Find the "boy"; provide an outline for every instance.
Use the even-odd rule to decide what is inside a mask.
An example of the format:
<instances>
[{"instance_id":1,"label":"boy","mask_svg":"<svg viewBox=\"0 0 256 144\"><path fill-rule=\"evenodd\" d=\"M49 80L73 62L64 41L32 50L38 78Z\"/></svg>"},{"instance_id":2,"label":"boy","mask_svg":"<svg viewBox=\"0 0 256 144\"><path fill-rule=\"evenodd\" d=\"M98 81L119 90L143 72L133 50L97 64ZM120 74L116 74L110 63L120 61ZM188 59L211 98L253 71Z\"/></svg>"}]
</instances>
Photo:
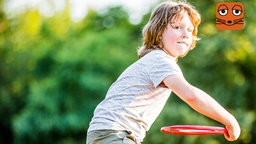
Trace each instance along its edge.
<instances>
[{"instance_id":1,"label":"boy","mask_svg":"<svg viewBox=\"0 0 256 144\"><path fill-rule=\"evenodd\" d=\"M143 35L144 41L143 46L139 47L138 54L140 59L127 68L110 87L105 98L96 108L87 135L87 144L127 143L130 144L141 143L146 133L163 108L171 92L172 91L185 102L194 109L200 113L225 125L229 134L225 134L225 138L230 141L236 140L240 134L240 128L238 123L235 118L213 99L207 94L201 90L189 84L183 76L182 72L177 64L177 59L186 55L189 50L195 47L197 36L197 28L200 22L200 15L190 4L182 2L163 2L154 10L148 22L143 29Z\"/></svg>"}]
</instances>

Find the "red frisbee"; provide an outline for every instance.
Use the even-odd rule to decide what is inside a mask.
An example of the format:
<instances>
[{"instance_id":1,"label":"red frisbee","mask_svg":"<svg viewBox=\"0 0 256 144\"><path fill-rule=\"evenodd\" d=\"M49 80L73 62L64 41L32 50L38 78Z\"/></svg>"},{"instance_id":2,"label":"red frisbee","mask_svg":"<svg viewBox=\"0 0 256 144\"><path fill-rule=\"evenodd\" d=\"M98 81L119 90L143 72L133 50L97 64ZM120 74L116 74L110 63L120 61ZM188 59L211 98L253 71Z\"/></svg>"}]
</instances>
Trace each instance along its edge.
<instances>
[{"instance_id":1,"label":"red frisbee","mask_svg":"<svg viewBox=\"0 0 256 144\"><path fill-rule=\"evenodd\" d=\"M192 125L176 125L172 126L166 126L161 128L161 131L165 133L171 134L186 135L205 135L222 134L227 133L227 131L226 129L222 127L212 126L208 126Z\"/></svg>"}]
</instances>

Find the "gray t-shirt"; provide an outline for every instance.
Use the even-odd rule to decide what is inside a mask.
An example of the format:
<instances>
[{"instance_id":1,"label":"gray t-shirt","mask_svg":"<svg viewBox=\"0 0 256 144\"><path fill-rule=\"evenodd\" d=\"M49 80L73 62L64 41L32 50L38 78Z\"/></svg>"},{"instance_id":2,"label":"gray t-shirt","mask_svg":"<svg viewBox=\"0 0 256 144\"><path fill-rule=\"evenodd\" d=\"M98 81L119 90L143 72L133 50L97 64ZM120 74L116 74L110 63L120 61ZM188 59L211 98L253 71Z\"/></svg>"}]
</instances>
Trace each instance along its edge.
<instances>
[{"instance_id":1,"label":"gray t-shirt","mask_svg":"<svg viewBox=\"0 0 256 144\"><path fill-rule=\"evenodd\" d=\"M116 130L126 130L131 131L141 142L145 136L146 131L148 131L150 127L157 117L162 110L169 96L170 96L171 90L166 87L162 85L162 81L168 76L175 74L183 75L174 58L168 55L162 50L153 50L127 68L111 86L108 91L105 98L96 108L94 112L94 116L90 124L88 131L97 130L107 129Z\"/></svg>"}]
</instances>

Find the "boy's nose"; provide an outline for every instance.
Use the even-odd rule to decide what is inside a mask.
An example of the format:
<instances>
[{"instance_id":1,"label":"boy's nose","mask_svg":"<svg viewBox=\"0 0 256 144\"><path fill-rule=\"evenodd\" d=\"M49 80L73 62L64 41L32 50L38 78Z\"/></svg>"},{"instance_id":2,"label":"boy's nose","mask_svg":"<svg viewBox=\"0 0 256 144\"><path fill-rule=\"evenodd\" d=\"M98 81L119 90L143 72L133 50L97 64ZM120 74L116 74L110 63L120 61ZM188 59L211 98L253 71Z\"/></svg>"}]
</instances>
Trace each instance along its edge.
<instances>
[{"instance_id":1,"label":"boy's nose","mask_svg":"<svg viewBox=\"0 0 256 144\"><path fill-rule=\"evenodd\" d=\"M188 32L186 31L184 31L182 35L182 38L188 38Z\"/></svg>"}]
</instances>

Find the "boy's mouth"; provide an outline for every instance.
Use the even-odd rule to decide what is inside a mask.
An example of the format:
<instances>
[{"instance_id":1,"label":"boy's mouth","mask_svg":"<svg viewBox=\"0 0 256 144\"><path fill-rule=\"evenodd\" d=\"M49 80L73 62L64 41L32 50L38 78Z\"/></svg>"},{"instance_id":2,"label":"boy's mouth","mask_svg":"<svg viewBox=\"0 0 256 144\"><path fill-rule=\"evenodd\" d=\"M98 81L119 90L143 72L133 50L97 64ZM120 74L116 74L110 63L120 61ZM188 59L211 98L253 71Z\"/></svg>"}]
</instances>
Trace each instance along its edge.
<instances>
[{"instance_id":1,"label":"boy's mouth","mask_svg":"<svg viewBox=\"0 0 256 144\"><path fill-rule=\"evenodd\" d=\"M179 41L181 42L176 42L180 44L185 44L187 46L189 45L185 42L183 41Z\"/></svg>"}]
</instances>

